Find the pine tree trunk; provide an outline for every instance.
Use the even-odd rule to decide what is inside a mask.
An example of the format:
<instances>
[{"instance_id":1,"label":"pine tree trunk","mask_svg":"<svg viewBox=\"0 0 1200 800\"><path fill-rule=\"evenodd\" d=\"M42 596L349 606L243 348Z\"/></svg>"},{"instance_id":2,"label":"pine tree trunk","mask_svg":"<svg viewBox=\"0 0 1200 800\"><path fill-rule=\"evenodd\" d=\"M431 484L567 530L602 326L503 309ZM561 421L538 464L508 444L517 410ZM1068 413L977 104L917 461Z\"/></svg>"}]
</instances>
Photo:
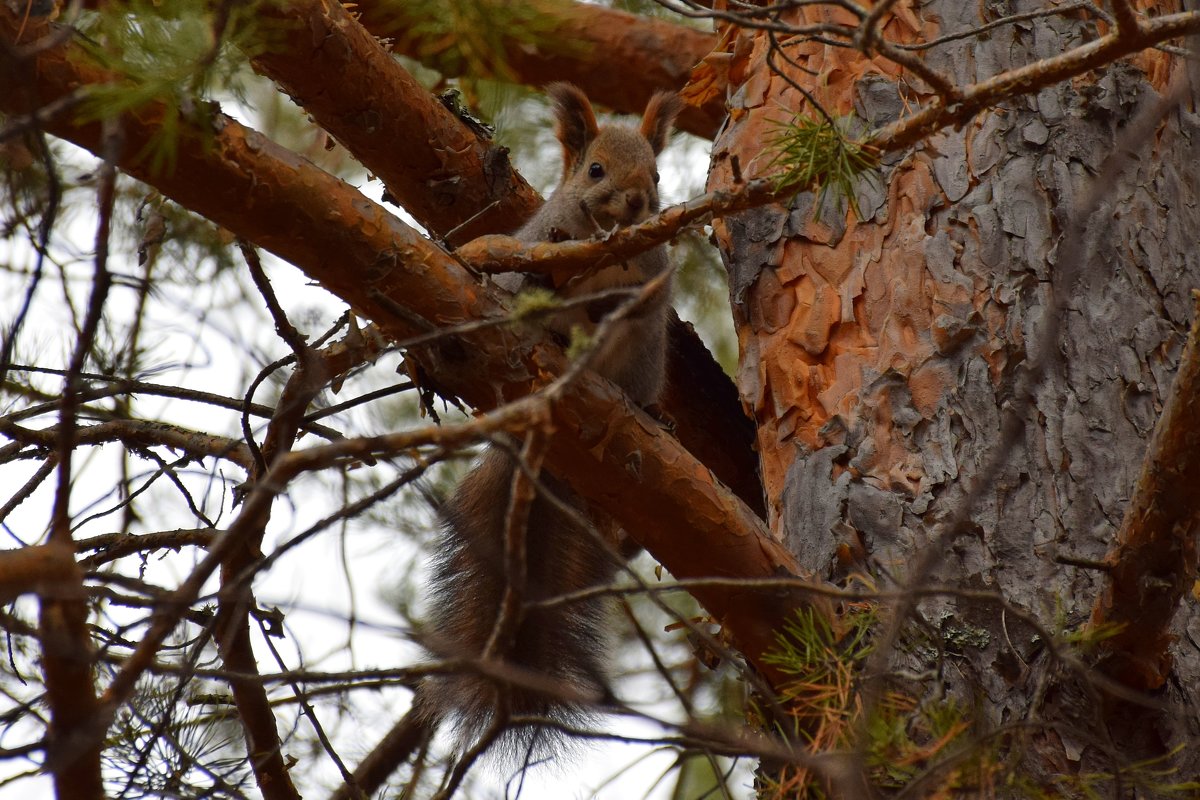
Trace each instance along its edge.
<instances>
[{"instance_id":1,"label":"pine tree trunk","mask_svg":"<svg viewBox=\"0 0 1200 800\"><path fill-rule=\"evenodd\" d=\"M836 579L867 568L885 588L919 578L924 584L993 591L1052 631L1082 629L1106 578L1095 566L1110 551L1173 375L1192 314L1189 292L1200 284L1197 119L1187 104L1166 114L1146 141L1122 142L1123 131L1158 102L1177 63L1163 52L1151 51L978 115L962 130L945 130L923 146L885 159L876 182L860 182L856 198L862 221L835 198L802 193L788 206L766 207L717 223L741 348L738 390L755 418L772 531L816 574ZM1068 730L1033 726L1032 775L1098 771L1163 753L1199 735L1194 711L1200 679L1200 624L1194 602L1177 613L1173 677L1159 693L1165 712L1135 706L1123 730L1106 730L1091 713L1112 700L1070 681L1043 683L1054 667L1037 629L992 603L943 593L917 605L953 666L937 674L989 727L1034 718L1068 723ZM714 143L710 190L771 172L765 146L777 122L814 111L788 79L803 87L853 134L884 126L928 98L926 86L887 62L813 42L786 49L799 67L774 75L767 64L768 34L746 30L732 43L730 121ZM964 86L1019 64L1056 55L1097 35L1093 21L1040 18L925 51L925 63ZM1023 10L1010 4L938 0L885 19L884 33L892 41L925 41ZM1200 774L1198 747L1181 753L1178 777ZM963 526L945 533L977 483L982 488ZM1106 159L1121 144L1137 151L1119 170L1106 170ZM788 20L855 22L809 9ZM913 653L896 659L912 670L938 665ZM1019 414L1011 447L1001 442L1005 419ZM936 549L931 575L914 575L930 547ZM1081 222L1087 234L1081 246L1065 233ZM1081 209L1098 200L1097 212L1083 220Z\"/></svg>"}]
</instances>

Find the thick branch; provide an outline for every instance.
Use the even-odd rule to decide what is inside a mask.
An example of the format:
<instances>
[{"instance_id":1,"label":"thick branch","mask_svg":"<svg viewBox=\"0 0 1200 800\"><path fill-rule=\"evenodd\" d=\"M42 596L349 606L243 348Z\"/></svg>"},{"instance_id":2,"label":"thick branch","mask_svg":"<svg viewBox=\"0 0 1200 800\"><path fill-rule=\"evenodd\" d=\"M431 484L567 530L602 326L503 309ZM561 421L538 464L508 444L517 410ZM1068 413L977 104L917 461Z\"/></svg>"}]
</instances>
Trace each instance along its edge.
<instances>
[{"instance_id":1,"label":"thick branch","mask_svg":"<svg viewBox=\"0 0 1200 800\"><path fill-rule=\"evenodd\" d=\"M245 578L262 559L261 545L273 505L265 502L222 561L220 572L221 588L214 632L223 665L232 672L256 675L258 668L251 639L249 614L257 605L249 579ZM264 796L270 800L299 800L300 796L289 776L275 717L267 693L261 681L236 679L229 682L245 734L251 763ZM321 390L332 373L326 370L319 353L306 350L286 319L280 318L276 323L288 326L301 363L293 372L283 390L268 429L261 456L250 481L256 483L266 478L267 468L291 449L302 419L311 401ZM258 277L262 277L256 254L249 253L253 260L252 266ZM275 299L270 295L267 305L272 305Z\"/></svg>"},{"instance_id":2,"label":"thick branch","mask_svg":"<svg viewBox=\"0 0 1200 800\"><path fill-rule=\"evenodd\" d=\"M1140 691L1160 688L1172 666L1168 648L1173 639L1169 632L1179 603L1196 579L1198 524L1200 520L1200 398L1200 292L1193 292L1195 317L1169 398L1157 425L1112 555L1108 585L1093 610L1092 625L1119 625L1117 633L1103 642L1100 666L1108 675Z\"/></svg>"},{"instance_id":3,"label":"thick branch","mask_svg":"<svg viewBox=\"0 0 1200 800\"><path fill-rule=\"evenodd\" d=\"M424 88L340 4L308 0L294 0L282 5L264 4L259 13L280 23L269 27L273 47L252 60L258 70L279 83L323 128L339 140L371 173L382 179L390 194L428 230L445 234L452 243L461 243L481 234L515 230L536 210L542 199L509 164L506 151L463 122ZM404 4L388 4L399 10Z\"/></svg>"},{"instance_id":4,"label":"thick branch","mask_svg":"<svg viewBox=\"0 0 1200 800\"><path fill-rule=\"evenodd\" d=\"M1113 14L1117 21L1118 31L1122 33L1128 32L1135 35L1139 26L1138 16L1134 8L1130 5L1129 0L1111 0L1111 5Z\"/></svg>"},{"instance_id":5,"label":"thick branch","mask_svg":"<svg viewBox=\"0 0 1200 800\"><path fill-rule=\"evenodd\" d=\"M416 714L410 711L396 723L385 736L358 765L353 774L354 786L345 783L335 791L329 800L356 800L364 794L373 794L395 771L430 735L428 725Z\"/></svg>"},{"instance_id":6,"label":"thick branch","mask_svg":"<svg viewBox=\"0 0 1200 800\"><path fill-rule=\"evenodd\" d=\"M266 479L268 469L292 449L311 402L335 376L341 375L376 351L372 339L356 335L317 351L308 347L282 310L263 271L257 252L251 246L241 243L251 274L275 321L277 332L293 351L297 364L280 396L251 476L251 486ZM232 672L254 675L259 671L251 640L250 615L257 606L251 579L262 559L261 545L273 505L266 502L222 561L220 572L222 590L219 594L215 636L223 663ZM265 797L288 800L300 798L290 778L270 699L261 681L237 679L230 682L258 782ZM274 494L283 485L257 489Z\"/></svg>"},{"instance_id":7,"label":"thick branch","mask_svg":"<svg viewBox=\"0 0 1200 800\"><path fill-rule=\"evenodd\" d=\"M563 79L581 86L591 99L624 114L640 114L654 91L684 88L691 69L713 50L718 41L713 34L658 19L631 14L598 5L527 0L522 5L532 8L539 18L534 43L505 37L500 41L505 50L498 56L516 81L535 87ZM407 33L416 25L416 12L405 3L369 0L356 4L365 26L378 35L393 36L395 51L444 70L448 61L441 57L447 36L435 43ZM716 96L701 108L686 107L678 119L679 128L711 140L725 115L723 96Z\"/></svg>"}]
</instances>

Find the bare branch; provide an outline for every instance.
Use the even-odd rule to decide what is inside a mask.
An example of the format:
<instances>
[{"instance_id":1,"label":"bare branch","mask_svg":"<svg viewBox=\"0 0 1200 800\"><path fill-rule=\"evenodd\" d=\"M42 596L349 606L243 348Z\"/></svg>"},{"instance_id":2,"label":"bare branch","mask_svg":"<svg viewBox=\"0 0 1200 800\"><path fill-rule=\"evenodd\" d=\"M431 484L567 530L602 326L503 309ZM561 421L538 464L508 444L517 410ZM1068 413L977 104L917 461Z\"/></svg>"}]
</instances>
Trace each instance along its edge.
<instances>
[{"instance_id":1,"label":"bare branch","mask_svg":"<svg viewBox=\"0 0 1200 800\"><path fill-rule=\"evenodd\" d=\"M402 717L359 764L353 774L353 782L346 782L333 793L330 800L359 800L361 793L373 794L404 761L419 747L429 739L430 732L421 715L410 712Z\"/></svg>"},{"instance_id":2,"label":"bare branch","mask_svg":"<svg viewBox=\"0 0 1200 800\"><path fill-rule=\"evenodd\" d=\"M244 443L232 439L161 422L144 420L115 420L78 429L75 435L75 445L99 445L119 441L131 448L162 446L185 452L195 458L214 457L226 459L249 471L253 461ZM51 447L59 435L58 425L36 430L16 425L0 417L0 432L22 446Z\"/></svg>"},{"instance_id":3,"label":"bare branch","mask_svg":"<svg viewBox=\"0 0 1200 800\"><path fill-rule=\"evenodd\" d=\"M588 269L614 264L670 240L686 226L772 202L796 191L794 186L780 192L770 180L759 179L748 183L737 192L719 190L668 208L639 224L620 228L598 239L558 242L524 243L510 236L496 235L481 237L459 248L455 255L474 269L484 273L523 272L555 276L577 275Z\"/></svg>"},{"instance_id":4,"label":"bare branch","mask_svg":"<svg viewBox=\"0 0 1200 800\"><path fill-rule=\"evenodd\" d=\"M254 249L244 242L240 245L254 280L273 317L278 334L292 350L298 365L285 385L267 430L260 458L256 460L248 484L253 485L268 478L270 468L292 448L309 405L335 374L332 369L339 348L334 347L335 357L327 360L322 352L311 348L287 318L275 297ZM261 562L261 546L273 505L268 502L258 506L251 517L248 503L244 513L248 521L236 547L230 549L222 561L220 572L222 590L218 596L218 609L214 632L221 658L228 669L253 675L258 669L250 636L250 613L258 606L248 576L253 574L256 562ZM264 687L257 681L234 680L231 685L258 784L267 800L299 800L300 796L291 779L281 748L277 723ZM257 494L274 497L275 487Z\"/></svg>"},{"instance_id":5,"label":"bare branch","mask_svg":"<svg viewBox=\"0 0 1200 800\"><path fill-rule=\"evenodd\" d=\"M93 653L87 625L89 611L85 602L81 570L76 572L73 590L40 596L39 626L42 646L42 667L51 719L46 767L52 772L57 797L103 798L99 742L78 737L92 723L97 704L94 684ZM59 549L74 549L69 505L73 483L72 460L75 448L81 370L95 343L112 280L108 266L109 244L116 185L115 151L120 140L115 126L106 123L102 132L99 152L103 160L99 173L97 205L98 209L92 284L85 315L64 378L55 445L58 482L55 492L49 542Z\"/></svg>"},{"instance_id":6,"label":"bare branch","mask_svg":"<svg viewBox=\"0 0 1200 800\"><path fill-rule=\"evenodd\" d=\"M1200 31L1200 12L1182 12L1141 21L1133 30L1119 30L1053 57L1022 66L962 89L958 101L952 103L936 100L919 111L876 132L867 143L883 151L896 151L912 145L944 127L963 124L978 112L1016 96L1033 93L1044 87L1063 81L1153 46Z\"/></svg>"},{"instance_id":7,"label":"bare branch","mask_svg":"<svg viewBox=\"0 0 1200 800\"><path fill-rule=\"evenodd\" d=\"M237 411L247 411L254 416L270 418L274 410L267 405L251 403L247 409L243 400L192 388L174 386L111 375L83 372L81 378L95 382L103 382L105 386L93 386L80 389L80 399L86 402L122 394L158 396L189 401ZM47 403L30 406L16 410L1 419L6 422L17 422L56 410L61 398ZM338 439L341 435L334 429L306 421L304 430L326 439ZM12 364L9 368L14 371L62 375L66 371L49 367L17 364ZM363 358L374 358L382 348L380 337L376 334L364 333L363 339L377 347ZM313 414L313 418L320 418L336 412L332 409L324 409Z\"/></svg>"},{"instance_id":8,"label":"bare branch","mask_svg":"<svg viewBox=\"0 0 1200 800\"><path fill-rule=\"evenodd\" d=\"M103 534L80 540L76 540L75 547L78 552L101 551L80 561L85 568L92 569L100 565L135 553L168 549L177 551L186 546L207 547L221 531L209 528L195 528L137 534L121 533Z\"/></svg>"},{"instance_id":9,"label":"bare branch","mask_svg":"<svg viewBox=\"0 0 1200 800\"><path fill-rule=\"evenodd\" d=\"M35 491L54 470L56 466L54 457L48 457L40 466L31 478L11 496L0 509L0 523L4 522L8 515Z\"/></svg>"}]
</instances>

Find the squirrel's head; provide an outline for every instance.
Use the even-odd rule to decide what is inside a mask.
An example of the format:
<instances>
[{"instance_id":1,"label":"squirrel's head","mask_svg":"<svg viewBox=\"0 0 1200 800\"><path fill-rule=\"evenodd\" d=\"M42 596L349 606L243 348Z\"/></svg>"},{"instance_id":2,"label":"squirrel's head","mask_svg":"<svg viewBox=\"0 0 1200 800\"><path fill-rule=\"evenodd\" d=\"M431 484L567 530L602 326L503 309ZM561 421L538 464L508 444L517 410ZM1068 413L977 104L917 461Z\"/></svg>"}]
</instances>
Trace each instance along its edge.
<instances>
[{"instance_id":1,"label":"squirrel's head","mask_svg":"<svg viewBox=\"0 0 1200 800\"><path fill-rule=\"evenodd\" d=\"M563 148L564 173L557 193L564 193L580 204L582 211L602 229L641 222L659 209L658 176L655 158L666 144L674 119L682 107L682 102L675 93L662 92L655 94L648 103L638 130L619 126L598 127L591 103L579 88L569 83L555 83L546 88L553 101L557 125L556 132Z\"/></svg>"}]
</instances>

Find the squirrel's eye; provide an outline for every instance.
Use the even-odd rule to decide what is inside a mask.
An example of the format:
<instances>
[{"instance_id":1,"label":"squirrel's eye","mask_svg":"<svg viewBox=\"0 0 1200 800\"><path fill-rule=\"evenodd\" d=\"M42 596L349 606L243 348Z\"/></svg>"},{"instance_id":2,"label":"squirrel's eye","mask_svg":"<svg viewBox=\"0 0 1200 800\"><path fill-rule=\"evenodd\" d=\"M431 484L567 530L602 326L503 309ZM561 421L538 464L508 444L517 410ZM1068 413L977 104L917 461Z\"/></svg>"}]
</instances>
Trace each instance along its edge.
<instances>
[{"instance_id":1,"label":"squirrel's eye","mask_svg":"<svg viewBox=\"0 0 1200 800\"><path fill-rule=\"evenodd\" d=\"M605 172L601 164L597 163L591 163L588 173L591 178L598 179L604 177Z\"/></svg>"},{"instance_id":2,"label":"squirrel's eye","mask_svg":"<svg viewBox=\"0 0 1200 800\"><path fill-rule=\"evenodd\" d=\"M656 170L653 174L653 179L655 184L659 184L660 176L659 174Z\"/></svg>"}]
</instances>

